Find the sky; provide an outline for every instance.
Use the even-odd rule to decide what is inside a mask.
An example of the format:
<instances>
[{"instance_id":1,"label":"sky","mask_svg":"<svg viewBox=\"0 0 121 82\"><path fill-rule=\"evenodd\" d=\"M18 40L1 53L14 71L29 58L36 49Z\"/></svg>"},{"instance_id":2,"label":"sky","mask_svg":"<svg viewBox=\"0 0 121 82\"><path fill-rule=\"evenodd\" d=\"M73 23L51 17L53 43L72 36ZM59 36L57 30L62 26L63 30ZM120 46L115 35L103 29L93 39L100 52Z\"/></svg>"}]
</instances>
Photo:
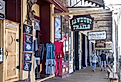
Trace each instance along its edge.
<instances>
[{"instance_id":1,"label":"sky","mask_svg":"<svg viewBox=\"0 0 121 82\"><path fill-rule=\"evenodd\" d=\"M121 4L121 0L103 0L106 2L104 3L111 4Z\"/></svg>"}]
</instances>

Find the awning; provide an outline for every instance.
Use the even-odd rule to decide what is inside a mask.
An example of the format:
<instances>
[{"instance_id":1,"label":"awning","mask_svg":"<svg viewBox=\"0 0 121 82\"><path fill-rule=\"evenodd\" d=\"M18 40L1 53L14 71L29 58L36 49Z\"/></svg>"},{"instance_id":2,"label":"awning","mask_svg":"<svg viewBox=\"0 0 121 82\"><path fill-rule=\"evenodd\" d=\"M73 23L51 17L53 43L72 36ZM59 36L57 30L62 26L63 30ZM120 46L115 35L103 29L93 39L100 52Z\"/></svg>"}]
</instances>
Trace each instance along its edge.
<instances>
[{"instance_id":1,"label":"awning","mask_svg":"<svg viewBox=\"0 0 121 82\"><path fill-rule=\"evenodd\" d=\"M86 1L94 3L97 5L101 6L99 7L104 7L104 0L86 0Z\"/></svg>"}]
</instances>

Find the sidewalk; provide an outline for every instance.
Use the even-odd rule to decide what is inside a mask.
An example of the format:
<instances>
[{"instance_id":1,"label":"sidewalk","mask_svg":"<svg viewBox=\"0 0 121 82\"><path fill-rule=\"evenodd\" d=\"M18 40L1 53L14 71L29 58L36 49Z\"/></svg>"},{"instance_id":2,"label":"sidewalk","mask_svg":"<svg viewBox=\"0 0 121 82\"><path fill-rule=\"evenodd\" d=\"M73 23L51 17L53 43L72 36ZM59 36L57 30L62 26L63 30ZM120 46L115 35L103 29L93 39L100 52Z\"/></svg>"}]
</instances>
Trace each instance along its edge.
<instances>
[{"instance_id":1,"label":"sidewalk","mask_svg":"<svg viewBox=\"0 0 121 82\"><path fill-rule=\"evenodd\" d=\"M100 68L98 68L97 67L96 72L92 72L92 68L90 67L85 68L87 69L83 69L79 71L77 71L74 73L69 75L68 77L62 78L55 77L47 80L43 82L108 82L107 76L107 72L106 71L102 71L101 73Z\"/></svg>"}]
</instances>

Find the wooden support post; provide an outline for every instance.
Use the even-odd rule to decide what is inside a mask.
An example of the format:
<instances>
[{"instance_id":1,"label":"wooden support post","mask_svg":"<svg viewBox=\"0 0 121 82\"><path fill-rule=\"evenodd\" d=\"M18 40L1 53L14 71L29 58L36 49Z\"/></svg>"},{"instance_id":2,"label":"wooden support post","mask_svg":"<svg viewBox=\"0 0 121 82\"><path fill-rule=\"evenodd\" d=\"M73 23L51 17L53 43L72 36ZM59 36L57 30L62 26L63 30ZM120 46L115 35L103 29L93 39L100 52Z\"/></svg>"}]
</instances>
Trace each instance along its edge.
<instances>
[{"instance_id":1,"label":"wooden support post","mask_svg":"<svg viewBox=\"0 0 121 82\"><path fill-rule=\"evenodd\" d=\"M28 72L27 71L23 71L22 67L23 57L23 25L28 23L24 20L28 19L26 18L27 16L27 0L21 0L21 36L20 47L21 45L20 50L20 80L23 80L28 79ZM31 70L29 75L30 75L31 82L35 82L35 78L33 66L33 63L34 59L33 61L34 54L32 51L32 60L31 61L32 65ZM32 25L34 29L34 23L33 22L35 21L32 21ZM34 36L34 32L33 30L33 34ZM33 39L33 41L34 41L34 40ZM34 45L33 44L33 46L34 46ZM34 50L34 49L33 48L33 50Z\"/></svg>"},{"instance_id":2,"label":"wooden support post","mask_svg":"<svg viewBox=\"0 0 121 82\"><path fill-rule=\"evenodd\" d=\"M50 4L50 40L53 44L54 42L54 32L55 34L54 29L54 24L55 26L54 21L54 16L51 15L54 13L54 9L55 5L54 4Z\"/></svg>"},{"instance_id":3,"label":"wooden support post","mask_svg":"<svg viewBox=\"0 0 121 82\"><path fill-rule=\"evenodd\" d=\"M74 12L62 13L53 13L52 16L57 17L55 16L68 15L82 15L89 14L98 13L111 12L110 10L106 11L107 10L89 10L85 11L80 11Z\"/></svg>"}]
</instances>

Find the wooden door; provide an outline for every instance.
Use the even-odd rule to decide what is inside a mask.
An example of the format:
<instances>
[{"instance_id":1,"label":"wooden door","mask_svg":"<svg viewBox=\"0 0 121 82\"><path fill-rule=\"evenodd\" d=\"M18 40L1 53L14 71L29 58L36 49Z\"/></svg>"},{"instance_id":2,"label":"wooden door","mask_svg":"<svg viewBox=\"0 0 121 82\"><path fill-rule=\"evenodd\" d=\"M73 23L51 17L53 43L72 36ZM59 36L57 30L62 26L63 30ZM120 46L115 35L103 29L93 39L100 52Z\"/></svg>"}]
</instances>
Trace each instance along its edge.
<instances>
[{"instance_id":1,"label":"wooden door","mask_svg":"<svg viewBox=\"0 0 121 82\"><path fill-rule=\"evenodd\" d=\"M19 49L18 51L19 46L18 42L15 40L18 39L18 32L17 28L6 27L5 30L5 53L6 51L5 56L6 54L5 58L6 56L5 61L5 82L11 82L16 81L19 79L19 75L18 71L19 73L18 69L15 68L17 67L19 63L19 59L18 55L19 53Z\"/></svg>"}]
</instances>

